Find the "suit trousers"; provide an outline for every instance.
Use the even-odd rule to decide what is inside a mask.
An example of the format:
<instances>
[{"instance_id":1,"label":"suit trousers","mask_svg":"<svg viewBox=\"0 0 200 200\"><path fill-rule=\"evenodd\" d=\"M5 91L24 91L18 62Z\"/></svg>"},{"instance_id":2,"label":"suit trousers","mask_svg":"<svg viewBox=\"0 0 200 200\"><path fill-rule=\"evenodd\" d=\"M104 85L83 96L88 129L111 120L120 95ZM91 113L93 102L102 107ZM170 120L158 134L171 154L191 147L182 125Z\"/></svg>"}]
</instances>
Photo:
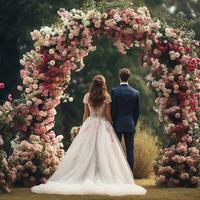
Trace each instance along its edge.
<instances>
[{"instance_id":1,"label":"suit trousers","mask_svg":"<svg viewBox=\"0 0 200 200\"><path fill-rule=\"evenodd\" d=\"M132 132L116 132L118 138L121 143L122 137L123 134L124 136L125 144L126 148L127 160L130 167L133 173L134 157L134 133Z\"/></svg>"}]
</instances>

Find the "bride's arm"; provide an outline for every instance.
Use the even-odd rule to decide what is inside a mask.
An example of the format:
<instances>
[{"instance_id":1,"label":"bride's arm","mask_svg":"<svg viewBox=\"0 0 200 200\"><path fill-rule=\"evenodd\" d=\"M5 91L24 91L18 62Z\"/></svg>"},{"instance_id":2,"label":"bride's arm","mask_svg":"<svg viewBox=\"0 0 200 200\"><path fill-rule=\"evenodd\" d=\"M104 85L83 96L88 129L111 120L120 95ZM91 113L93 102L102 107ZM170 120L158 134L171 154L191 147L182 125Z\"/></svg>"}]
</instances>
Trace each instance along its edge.
<instances>
[{"instance_id":1,"label":"bride's arm","mask_svg":"<svg viewBox=\"0 0 200 200\"><path fill-rule=\"evenodd\" d=\"M89 115L89 108L87 103L85 103L84 106L84 111L83 118L83 122L86 120Z\"/></svg>"},{"instance_id":2,"label":"bride's arm","mask_svg":"<svg viewBox=\"0 0 200 200\"><path fill-rule=\"evenodd\" d=\"M111 110L111 108L110 103L107 103L105 109L105 117L110 123L111 125L112 123Z\"/></svg>"}]
</instances>

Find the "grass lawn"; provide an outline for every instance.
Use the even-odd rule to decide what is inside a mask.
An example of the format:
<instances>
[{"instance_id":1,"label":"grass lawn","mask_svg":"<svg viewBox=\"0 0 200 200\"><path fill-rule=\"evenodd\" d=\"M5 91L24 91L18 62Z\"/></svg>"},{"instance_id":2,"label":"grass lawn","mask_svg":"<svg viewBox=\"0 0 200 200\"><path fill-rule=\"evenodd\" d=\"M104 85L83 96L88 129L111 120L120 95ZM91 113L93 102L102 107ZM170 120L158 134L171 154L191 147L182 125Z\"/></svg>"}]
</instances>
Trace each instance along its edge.
<instances>
[{"instance_id":1,"label":"grass lawn","mask_svg":"<svg viewBox=\"0 0 200 200\"><path fill-rule=\"evenodd\" d=\"M143 180L136 180L137 183L143 186L147 189L147 194L144 196L124 196L120 197L100 196L74 196L52 195L39 195L31 193L30 189L28 188L13 188L11 193L5 194L0 194L0 200L200 200L200 191L199 189L187 188L163 188L155 186L154 181L155 180L150 179L147 179Z\"/></svg>"}]
</instances>

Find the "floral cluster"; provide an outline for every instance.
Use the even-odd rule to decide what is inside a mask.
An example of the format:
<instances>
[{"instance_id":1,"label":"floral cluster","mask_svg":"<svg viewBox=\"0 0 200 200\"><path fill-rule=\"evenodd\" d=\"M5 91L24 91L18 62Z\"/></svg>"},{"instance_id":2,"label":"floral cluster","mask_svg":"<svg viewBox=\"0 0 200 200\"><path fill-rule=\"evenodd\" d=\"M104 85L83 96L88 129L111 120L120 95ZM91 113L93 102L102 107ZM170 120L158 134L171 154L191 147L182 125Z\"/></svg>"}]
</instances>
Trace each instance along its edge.
<instances>
[{"instance_id":1,"label":"floral cluster","mask_svg":"<svg viewBox=\"0 0 200 200\"><path fill-rule=\"evenodd\" d=\"M164 124L166 135L168 139L167 144L168 148L164 148L158 160L155 164L157 178L156 179L158 184L174 185L195 186L199 184L200 163L199 160L200 156L199 152L200 148L196 145L200 135L194 135L194 128L200 132L199 122L200 118L199 112L200 113L199 103L200 95L199 91L200 87L200 60L197 56L197 50L200 45L198 41L194 41L188 38L182 31L167 27L161 26L160 32L152 34L152 38L151 51L144 56L144 67L151 65L151 73L146 78L148 82L148 85L154 88L157 94L157 98L155 100L155 111L158 113L160 121ZM170 157L165 155L171 152ZM181 148L185 152L179 152ZM195 157L192 151L196 152ZM192 165L187 163L192 161Z\"/></svg>"},{"instance_id":2,"label":"floral cluster","mask_svg":"<svg viewBox=\"0 0 200 200\"><path fill-rule=\"evenodd\" d=\"M25 67L21 71L21 76L23 80L24 88L19 88L20 86L17 87L23 91L24 97L24 102L18 105L24 115L25 123L25 128L24 132L33 132L36 134L41 136L45 134L53 128L56 112L55 108L60 102L61 97L70 79L69 73L70 63L66 63L62 66L55 66L51 65L53 61L52 60L55 55L50 54L48 50L44 50L43 54L39 53L33 50L26 54L20 62Z\"/></svg>"},{"instance_id":3,"label":"floral cluster","mask_svg":"<svg viewBox=\"0 0 200 200\"><path fill-rule=\"evenodd\" d=\"M80 126L75 126L74 128L73 126L70 132L70 136L72 142L73 141L75 137L76 137L79 132L80 128Z\"/></svg>"},{"instance_id":4,"label":"floral cluster","mask_svg":"<svg viewBox=\"0 0 200 200\"><path fill-rule=\"evenodd\" d=\"M7 160L7 156L6 152L2 149L1 149L4 142L2 137L0 134L0 193L3 192L10 192L10 188L14 182L16 178L16 171L10 167L10 166Z\"/></svg>"},{"instance_id":5,"label":"floral cluster","mask_svg":"<svg viewBox=\"0 0 200 200\"><path fill-rule=\"evenodd\" d=\"M3 192L10 192L10 188L16 178L15 171L12 169L11 169L7 160L7 154L5 146L7 146L6 142L8 142L4 139L9 139L9 133L6 133L8 132L4 130L8 130L12 124L12 116L11 114L13 109L10 102L8 101L7 101L2 105L0 107L0 131L1 129L0 136L0 193ZM5 87L4 83L0 83L0 90L5 88L3 87Z\"/></svg>"},{"instance_id":6,"label":"floral cluster","mask_svg":"<svg viewBox=\"0 0 200 200\"><path fill-rule=\"evenodd\" d=\"M199 157L200 157L200 153L198 149L192 145L193 141L192 137L189 135L185 135L182 139L177 145L173 145L167 148L166 147L162 153L161 151L161 155L158 161L154 163L154 171L156 176L156 180L157 184L163 185L174 186L200 186L200 179L199 175L200 171L200 165L198 161Z\"/></svg>"},{"instance_id":7,"label":"floral cluster","mask_svg":"<svg viewBox=\"0 0 200 200\"><path fill-rule=\"evenodd\" d=\"M9 157L8 161L10 165L16 172L16 184L26 186L32 186L39 183L45 183L46 181L52 174L56 169L62 158L64 154L64 152L62 144L62 140L63 136L56 136L52 130L48 135L48 140L45 140L39 136L35 135L30 135L29 140L25 140L19 141L18 138L12 141L13 154Z\"/></svg>"},{"instance_id":8,"label":"floral cluster","mask_svg":"<svg viewBox=\"0 0 200 200\"><path fill-rule=\"evenodd\" d=\"M4 125L8 125L12 127L14 126L13 121L13 107L11 102L7 101L1 105L0 106L0 126Z\"/></svg>"}]
</instances>

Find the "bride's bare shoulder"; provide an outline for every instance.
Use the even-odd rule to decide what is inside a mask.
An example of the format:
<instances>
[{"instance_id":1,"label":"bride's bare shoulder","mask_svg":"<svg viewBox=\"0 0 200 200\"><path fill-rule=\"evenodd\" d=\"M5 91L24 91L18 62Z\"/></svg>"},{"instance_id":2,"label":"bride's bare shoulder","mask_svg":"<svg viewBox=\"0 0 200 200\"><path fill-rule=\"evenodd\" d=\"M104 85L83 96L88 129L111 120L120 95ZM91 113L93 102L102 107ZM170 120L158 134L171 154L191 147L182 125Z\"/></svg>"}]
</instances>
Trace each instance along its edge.
<instances>
[{"instance_id":1,"label":"bride's bare shoulder","mask_svg":"<svg viewBox=\"0 0 200 200\"><path fill-rule=\"evenodd\" d=\"M109 93L106 95L105 103L110 103L111 101L111 97Z\"/></svg>"},{"instance_id":2,"label":"bride's bare shoulder","mask_svg":"<svg viewBox=\"0 0 200 200\"><path fill-rule=\"evenodd\" d=\"M89 92L84 95L83 103L88 103L89 96Z\"/></svg>"},{"instance_id":3,"label":"bride's bare shoulder","mask_svg":"<svg viewBox=\"0 0 200 200\"><path fill-rule=\"evenodd\" d=\"M88 97L89 97L90 93L88 92L83 96Z\"/></svg>"}]
</instances>

